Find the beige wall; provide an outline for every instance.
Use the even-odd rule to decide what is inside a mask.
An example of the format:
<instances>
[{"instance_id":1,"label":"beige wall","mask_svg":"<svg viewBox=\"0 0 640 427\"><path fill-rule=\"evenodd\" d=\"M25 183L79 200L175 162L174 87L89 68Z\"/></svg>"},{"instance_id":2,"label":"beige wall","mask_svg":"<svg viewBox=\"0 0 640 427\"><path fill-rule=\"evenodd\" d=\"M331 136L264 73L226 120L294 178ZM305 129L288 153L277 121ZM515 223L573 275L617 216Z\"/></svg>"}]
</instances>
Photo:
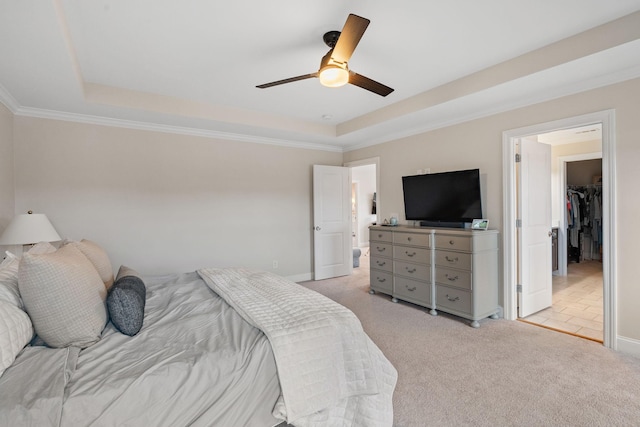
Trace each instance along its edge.
<instances>
[{"instance_id":1,"label":"beige wall","mask_svg":"<svg viewBox=\"0 0 640 427\"><path fill-rule=\"evenodd\" d=\"M272 261L277 260L280 267L274 272L287 276L308 276L312 270L312 164L340 165L343 154L218 140L204 138L16 116L15 123L16 207L18 211L30 209L47 214L61 236L77 239L86 238L99 242L109 253L115 268L124 263L144 274L190 271L207 266L243 266L272 271Z\"/></svg>"},{"instance_id":2,"label":"beige wall","mask_svg":"<svg viewBox=\"0 0 640 427\"><path fill-rule=\"evenodd\" d=\"M3 231L15 214L14 174L13 147L13 114L0 102L0 233Z\"/></svg>"},{"instance_id":3,"label":"beige wall","mask_svg":"<svg viewBox=\"0 0 640 427\"><path fill-rule=\"evenodd\" d=\"M365 148L345 153L345 162L379 156L381 181L379 187L383 217L392 212L403 212L401 176L415 173L416 169L431 168L431 172L470 168L480 168L483 184L485 216L491 220L491 227L502 231L502 195L503 191L502 162L502 133L508 130L609 109L616 109L616 164L617 206L614 220L617 228L616 241L617 259L614 264L617 280L618 334L623 337L640 342L640 286L635 265L640 257L640 228L635 225L640 214L640 198L627 196L638 192L635 188L640 180L640 118L640 78L630 81L507 112L392 142Z\"/></svg>"}]
</instances>

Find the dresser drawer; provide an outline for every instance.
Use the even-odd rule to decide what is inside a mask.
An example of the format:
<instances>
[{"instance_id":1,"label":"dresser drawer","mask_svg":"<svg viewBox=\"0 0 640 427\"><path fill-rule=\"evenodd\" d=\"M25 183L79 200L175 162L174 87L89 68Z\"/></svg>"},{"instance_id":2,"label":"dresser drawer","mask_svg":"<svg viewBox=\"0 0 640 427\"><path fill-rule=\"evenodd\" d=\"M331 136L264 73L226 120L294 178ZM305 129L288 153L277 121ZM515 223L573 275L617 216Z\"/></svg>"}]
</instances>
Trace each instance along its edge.
<instances>
[{"instance_id":1,"label":"dresser drawer","mask_svg":"<svg viewBox=\"0 0 640 427\"><path fill-rule=\"evenodd\" d=\"M370 269L376 269L391 272L393 271L393 262L390 258L386 258L377 256L371 256L370 261Z\"/></svg>"},{"instance_id":2,"label":"dresser drawer","mask_svg":"<svg viewBox=\"0 0 640 427\"><path fill-rule=\"evenodd\" d=\"M431 270L429 265L423 264L416 264L407 262L399 261L394 261L394 274L412 278L429 282L431 275Z\"/></svg>"},{"instance_id":3,"label":"dresser drawer","mask_svg":"<svg viewBox=\"0 0 640 427\"><path fill-rule=\"evenodd\" d=\"M392 245L391 243L370 242L370 250L371 256L383 256L391 258L393 254Z\"/></svg>"},{"instance_id":4,"label":"dresser drawer","mask_svg":"<svg viewBox=\"0 0 640 427\"><path fill-rule=\"evenodd\" d=\"M435 274L435 279L436 283L442 284L459 288L468 290L472 290L471 279L471 273L467 271L455 270L438 267L437 266Z\"/></svg>"},{"instance_id":5,"label":"dresser drawer","mask_svg":"<svg viewBox=\"0 0 640 427\"><path fill-rule=\"evenodd\" d=\"M381 271L371 270L370 279L370 285L373 289L384 293L391 294L393 290L393 277L391 273L383 272Z\"/></svg>"},{"instance_id":6,"label":"dresser drawer","mask_svg":"<svg viewBox=\"0 0 640 427\"><path fill-rule=\"evenodd\" d=\"M418 248L402 246L393 246L393 255L394 259L422 263L427 264L431 264L431 250L426 248Z\"/></svg>"},{"instance_id":7,"label":"dresser drawer","mask_svg":"<svg viewBox=\"0 0 640 427\"><path fill-rule=\"evenodd\" d=\"M430 234L407 233L397 232L393 236L393 243L396 244L408 245L426 247L430 247Z\"/></svg>"},{"instance_id":8,"label":"dresser drawer","mask_svg":"<svg viewBox=\"0 0 640 427\"><path fill-rule=\"evenodd\" d=\"M436 250L435 263L437 266L450 267L461 269L470 270L472 265L471 261L472 255L467 253L451 252L448 251Z\"/></svg>"},{"instance_id":9,"label":"dresser drawer","mask_svg":"<svg viewBox=\"0 0 640 427\"><path fill-rule=\"evenodd\" d=\"M472 305L471 296L471 292L439 285L436 285L436 309L440 308L440 307L452 310L454 312L465 313L463 314L471 315L471 309Z\"/></svg>"},{"instance_id":10,"label":"dresser drawer","mask_svg":"<svg viewBox=\"0 0 640 427\"><path fill-rule=\"evenodd\" d=\"M393 233L392 231L380 230L370 230L370 241L374 241L385 242L391 243L393 240Z\"/></svg>"},{"instance_id":11,"label":"dresser drawer","mask_svg":"<svg viewBox=\"0 0 640 427\"><path fill-rule=\"evenodd\" d=\"M396 277L394 285L393 296L405 300L422 304L431 305L431 285L427 283L399 277Z\"/></svg>"},{"instance_id":12,"label":"dresser drawer","mask_svg":"<svg viewBox=\"0 0 640 427\"><path fill-rule=\"evenodd\" d=\"M436 235L436 245L435 245L437 249L445 249L465 251L471 251L472 246L470 237L459 236L443 235Z\"/></svg>"}]
</instances>

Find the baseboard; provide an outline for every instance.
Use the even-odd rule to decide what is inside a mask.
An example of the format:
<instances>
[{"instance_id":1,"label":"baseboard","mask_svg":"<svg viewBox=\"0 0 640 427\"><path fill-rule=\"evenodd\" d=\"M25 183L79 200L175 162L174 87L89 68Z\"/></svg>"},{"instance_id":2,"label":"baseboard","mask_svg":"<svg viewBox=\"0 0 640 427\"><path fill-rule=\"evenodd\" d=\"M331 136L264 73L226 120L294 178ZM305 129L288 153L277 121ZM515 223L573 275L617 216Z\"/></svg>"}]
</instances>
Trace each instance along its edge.
<instances>
[{"instance_id":1,"label":"baseboard","mask_svg":"<svg viewBox=\"0 0 640 427\"><path fill-rule=\"evenodd\" d=\"M286 278L295 282L300 282L313 280L313 276L312 273L303 273L305 274L300 274L288 276L286 276Z\"/></svg>"},{"instance_id":2,"label":"baseboard","mask_svg":"<svg viewBox=\"0 0 640 427\"><path fill-rule=\"evenodd\" d=\"M640 357L640 340L619 336L618 335L616 345L617 351L634 356Z\"/></svg>"}]
</instances>

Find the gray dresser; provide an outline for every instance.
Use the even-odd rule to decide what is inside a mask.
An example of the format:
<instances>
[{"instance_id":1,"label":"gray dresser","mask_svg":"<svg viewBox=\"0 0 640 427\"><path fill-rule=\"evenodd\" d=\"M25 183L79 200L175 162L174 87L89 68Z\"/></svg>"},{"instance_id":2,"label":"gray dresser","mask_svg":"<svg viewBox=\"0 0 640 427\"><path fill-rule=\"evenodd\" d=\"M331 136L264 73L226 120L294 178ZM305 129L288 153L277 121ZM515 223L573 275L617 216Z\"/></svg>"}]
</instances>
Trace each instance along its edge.
<instances>
[{"instance_id":1,"label":"gray dresser","mask_svg":"<svg viewBox=\"0 0 640 427\"><path fill-rule=\"evenodd\" d=\"M373 225L370 229L370 293L378 292L391 295L394 302L401 300L429 308L431 314L436 315L439 310L471 320L471 327L479 327L478 320L487 317L497 317L498 310L498 234L497 230L475 231L464 229L440 229L404 226L390 227Z\"/></svg>"}]
</instances>

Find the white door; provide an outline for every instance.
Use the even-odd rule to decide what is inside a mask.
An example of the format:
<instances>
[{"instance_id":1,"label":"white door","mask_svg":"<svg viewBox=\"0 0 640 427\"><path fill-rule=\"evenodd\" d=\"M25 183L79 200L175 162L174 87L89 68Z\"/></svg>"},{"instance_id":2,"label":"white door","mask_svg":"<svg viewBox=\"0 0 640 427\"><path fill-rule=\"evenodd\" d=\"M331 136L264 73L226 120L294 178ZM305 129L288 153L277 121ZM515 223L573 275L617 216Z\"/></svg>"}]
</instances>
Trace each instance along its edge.
<instances>
[{"instance_id":1,"label":"white door","mask_svg":"<svg viewBox=\"0 0 640 427\"><path fill-rule=\"evenodd\" d=\"M520 142L520 162L519 209L521 221L520 235L520 277L521 291L519 295L519 317L525 317L544 309L552 305L551 228L551 146L523 138Z\"/></svg>"},{"instance_id":2,"label":"white door","mask_svg":"<svg viewBox=\"0 0 640 427\"><path fill-rule=\"evenodd\" d=\"M351 204L350 169L345 167L313 165L314 224L314 279L318 280L350 274L352 270L351 221Z\"/></svg>"}]
</instances>

